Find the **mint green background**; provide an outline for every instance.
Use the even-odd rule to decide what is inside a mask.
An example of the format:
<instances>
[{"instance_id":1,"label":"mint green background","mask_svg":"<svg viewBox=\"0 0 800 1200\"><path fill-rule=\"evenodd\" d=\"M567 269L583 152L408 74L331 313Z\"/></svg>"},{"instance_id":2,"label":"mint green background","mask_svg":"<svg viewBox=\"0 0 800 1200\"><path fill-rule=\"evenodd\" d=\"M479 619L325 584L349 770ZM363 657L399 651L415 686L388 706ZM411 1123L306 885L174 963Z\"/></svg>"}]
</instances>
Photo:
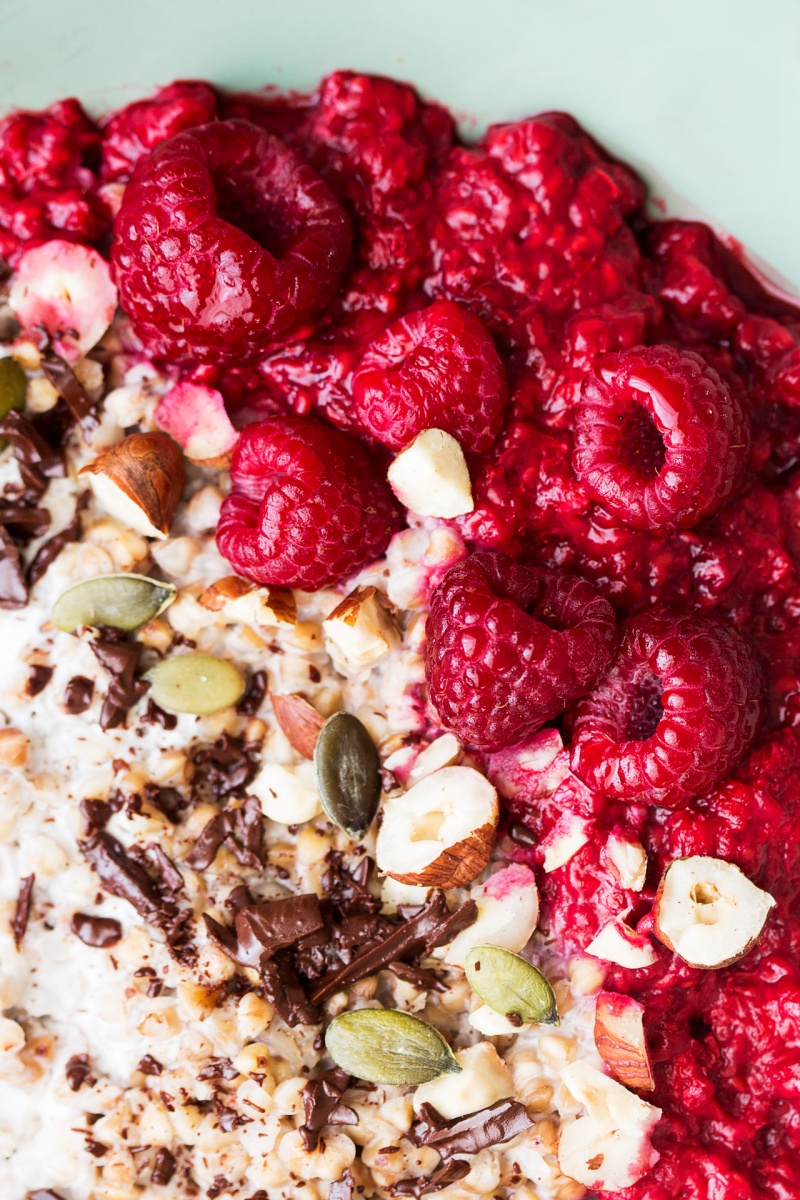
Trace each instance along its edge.
<instances>
[{"instance_id":1,"label":"mint green background","mask_svg":"<svg viewBox=\"0 0 800 1200\"><path fill-rule=\"evenodd\" d=\"M690 201L800 287L800 0L316 0L103 0L0 0L0 100L3 105L44 105L58 96L75 92L93 109L119 104L177 76L206 77L230 86L256 87L269 82L307 89L329 70L347 66L405 77L470 120L469 129L554 106L571 110L618 153L639 165L662 193L667 179L683 212Z\"/></svg>"}]
</instances>

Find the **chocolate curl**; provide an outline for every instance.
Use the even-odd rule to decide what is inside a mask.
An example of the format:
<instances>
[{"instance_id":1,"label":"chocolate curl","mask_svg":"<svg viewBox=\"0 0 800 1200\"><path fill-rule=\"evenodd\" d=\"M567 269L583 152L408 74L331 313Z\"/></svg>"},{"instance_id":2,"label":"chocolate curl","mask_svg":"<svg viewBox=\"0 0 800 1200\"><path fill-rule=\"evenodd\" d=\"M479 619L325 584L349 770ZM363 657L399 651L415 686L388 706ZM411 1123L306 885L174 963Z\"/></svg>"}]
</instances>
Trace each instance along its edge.
<instances>
[{"instance_id":1,"label":"chocolate curl","mask_svg":"<svg viewBox=\"0 0 800 1200\"><path fill-rule=\"evenodd\" d=\"M226 809L211 819L202 831L186 861L193 870L201 871L210 866L223 843L227 845L241 865L257 869L263 865L262 854L262 834L263 816L259 801L250 795L239 808Z\"/></svg>"},{"instance_id":2,"label":"chocolate curl","mask_svg":"<svg viewBox=\"0 0 800 1200\"><path fill-rule=\"evenodd\" d=\"M341 1068L336 1067L325 1072L307 1083L303 1091L303 1102L306 1121L299 1129L306 1150L310 1152L316 1149L322 1130L328 1125L358 1125L358 1117L352 1109L341 1103L342 1097L351 1082L351 1076Z\"/></svg>"},{"instance_id":3,"label":"chocolate curl","mask_svg":"<svg viewBox=\"0 0 800 1200\"><path fill-rule=\"evenodd\" d=\"M136 678L142 647L138 644L105 636L94 640L92 646L96 657L110 677L107 694L100 714L100 725L104 730L117 727L123 723L128 711L147 692L148 682Z\"/></svg>"},{"instance_id":4,"label":"chocolate curl","mask_svg":"<svg viewBox=\"0 0 800 1200\"><path fill-rule=\"evenodd\" d=\"M11 926L16 949L20 948L29 921L32 898L32 891L36 876L32 874L21 880L14 916Z\"/></svg>"}]
</instances>

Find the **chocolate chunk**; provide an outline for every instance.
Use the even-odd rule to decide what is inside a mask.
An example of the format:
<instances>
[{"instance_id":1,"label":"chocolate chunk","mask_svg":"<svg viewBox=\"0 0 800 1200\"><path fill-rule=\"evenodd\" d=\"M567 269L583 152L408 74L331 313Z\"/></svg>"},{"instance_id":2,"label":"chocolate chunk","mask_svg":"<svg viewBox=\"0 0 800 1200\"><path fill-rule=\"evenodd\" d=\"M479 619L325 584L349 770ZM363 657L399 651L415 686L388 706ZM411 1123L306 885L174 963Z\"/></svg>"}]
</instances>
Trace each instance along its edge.
<instances>
[{"instance_id":1,"label":"chocolate chunk","mask_svg":"<svg viewBox=\"0 0 800 1200\"><path fill-rule=\"evenodd\" d=\"M455 1160L442 1164L431 1176L412 1179L402 1180L390 1186L389 1190L393 1196L403 1196L412 1197L416 1200L420 1197L431 1192L439 1191L469 1174L471 1168L468 1162L464 1160Z\"/></svg>"},{"instance_id":2,"label":"chocolate chunk","mask_svg":"<svg viewBox=\"0 0 800 1200\"><path fill-rule=\"evenodd\" d=\"M262 831L263 817L260 804L254 796L248 796L241 807L226 809L210 820L201 833L186 862L193 870L200 871L206 869L213 861L220 847L225 843L241 865L257 869L263 865L262 854Z\"/></svg>"},{"instance_id":3,"label":"chocolate chunk","mask_svg":"<svg viewBox=\"0 0 800 1200\"><path fill-rule=\"evenodd\" d=\"M32 698L41 693L50 681L54 672L53 667L38 664L32 666L26 687L27 695Z\"/></svg>"},{"instance_id":4,"label":"chocolate chunk","mask_svg":"<svg viewBox=\"0 0 800 1200\"><path fill-rule=\"evenodd\" d=\"M113 814L122 808L123 802L121 796L117 795L108 800L92 799L86 799L80 802L79 808L86 825L86 833L87 837L99 830L103 829Z\"/></svg>"},{"instance_id":5,"label":"chocolate chunk","mask_svg":"<svg viewBox=\"0 0 800 1200\"><path fill-rule=\"evenodd\" d=\"M318 898L310 893L254 904L247 903L240 906L236 914L234 930L226 929L207 915L204 919L210 936L226 954L240 965L259 969L263 961L290 947L311 933L326 930Z\"/></svg>"},{"instance_id":6,"label":"chocolate chunk","mask_svg":"<svg viewBox=\"0 0 800 1200\"><path fill-rule=\"evenodd\" d=\"M145 693L149 685L145 681L135 679L142 648L139 644L125 641L118 635L104 631L104 636L93 640L92 647L98 660L111 677L100 717L100 725L104 730L117 727L123 724L128 711Z\"/></svg>"},{"instance_id":7,"label":"chocolate chunk","mask_svg":"<svg viewBox=\"0 0 800 1200\"><path fill-rule=\"evenodd\" d=\"M205 790L213 801L220 802L233 795L244 795L244 790L256 774L258 763L248 752L243 740L224 733L212 746L199 748L191 756L197 770L195 786L201 790Z\"/></svg>"},{"instance_id":8,"label":"chocolate chunk","mask_svg":"<svg viewBox=\"0 0 800 1200\"><path fill-rule=\"evenodd\" d=\"M108 892L128 901L143 918L157 922L162 910L162 900L154 883L142 866L129 855L118 841L109 834L103 831L94 833L88 839L79 843L80 848Z\"/></svg>"},{"instance_id":9,"label":"chocolate chunk","mask_svg":"<svg viewBox=\"0 0 800 1200\"><path fill-rule=\"evenodd\" d=\"M351 1171L347 1167L339 1179L332 1183L328 1191L328 1200L353 1200L354 1194L354 1179Z\"/></svg>"},{"instance_id":10,"label":"chocolate chunk","mask_svg":"<svg viewBox=\"0 0 800 1200\"><path fill-rule=\"evenodd\" d=\"M149 805L157 809L173 824L177 824L187 806L187 802L176 788L164 788L152 783L147 783L144 788L144 798Z\"/></svg>"},{"instance_id":11,"label":"chocolate chunk","mask_svg":"<svg viewBox=\"0 0 800 1200\"><path fill-rule=\"evenodd\" d=\"M165 1186L170 1182L175 1173L177 1165L174 1155L165 1147L161 1147L156 1153L151 1174L151 1183L157 1186Z\"/></svg>"},{"instance_id":12,"label":"chocolate chunk","mask_svg":"<svg viewBox=\"0 0 800 1200\"><path fill-rule=\"evenodd\" d=\"M71 1057L66 1064L65 1072L69 1088L74 1092L79 1091L82 1086L93 1086L97 1078L93 1075L87 1054L79 1054Z\"/></svg>"},{"instance_id":13,"label":"chocolate chunk","mask_svg":"<svg viewBox=\"0 0 800 1200\"><path fill-rule=\"evenodd\" d=\"M306 1122L299 1128L306 1151L313 1151L317 1146L321 1132L328 1125L340 1124L351 1125L358 1124L358 1117L352 1109L341 1103L342 1096L351 1083L351 1076L339 1066L324 1072L316 1078L307 1083L303 1091L303 1102Z\"/></svg>"},{"instance_id":14,"label":"chocolate chunk","mask_svg":"<svg viewBox=\"0 0 800 1200\"><path fill-rule=\"evenodd\" d=\"M142 718L142 723L146 724L157 725L166 730L170 731L175 729L177 725L177 716L162 709L151 699L148 702L145 712Z\"/></svg>"},{"instance_id":15,"label":"chocolate chunk","mask_svg":"<svg viewBox=\"0 0 800 1200\"><path fill-rule=\"evenodd\" d=\"M37 552L27 571L28 584L32 587L45 573L67 544L80 540L82 529L81 512L85 506L86 496L79 498L75 514L67 526L58 533L44 542Z\"/></svg>"},{"instance_id":16,"label":"chocolate chunk","mask_svg":"<svg viewBox=\"0 0 800 1200\"><path fill-rule=\"evenodd\" d=\"M26 497L34 501L43 495L47 487L47 479L64 474L64 464L62 456L55 452L29 419L23 416L17 410L11 410L0 422L0 437L12 444L26 491Z\"/></svg>"},{"instance_id":17,"label":"chocolate chunk","mask_svg":"<svg viewBox=\"0 0 800 1200\"><path fill-rule=\"evenodd\" d=\"M71 917L70 926L73 933L85 944L91 947L102 948L107 948L116 944L121 940L123 933L120 922L112 918L99 917L77 912Z\"/></svg>"},{"instance_id":18,"label":"chocolate chunk","mask_svg":"<svg viewBox=\"0 0 800 1200\"><path fill-rule=\"evenodd\" d=\"M375 945L368 945L348 963L326 974L311 993L312 1002L318 1003L334 992L372 974L394 962L400 962L430 953L433 949L450 941L459 932L473 923L477 915L477 905L470 899L451 914L448 910L443 892L437 889L422 908L414 910L414 916L401 912L405 922Z\"/></svg>"},{"instance_id":19,"label":"chocolate chunk","mask_svg":"<svg viewBox=\"0 0 800 1200\"><path fill-rule=\"evenodd\" d=\"M413 966L409 964L400 962L393 962L389 964L389 968L399 979L409 983L420 991L446 991L446 986L433 970Z\"/></svg>"},{"instance_id":20,"label":"chocolate chunk","mask_svg":"<svg viewBox=\"0 0 800 1200\"><path fill-rule=\"evenodd\" d=\"M266 695L268 686L267 675L265 671L261 670L254 673L250 679L246 690L236 707L237 712L246 716L254 716L260 707Z\"/></svg>"},{"instance_id":21,"label":"chocolate chunk","mask_svg":"<svg viewBox=\"0 0 800 1200\"><path fill-rule=\"evenodd\" d=\"M90 1137L86 1137L86 1150L95 1157L102 1157L109 1151L109 1146Z\"/></svg>"},{"instance_id":22,"label":"chocolate chunk","mask_svg":"<svg viewBox=\"0 0 800 1200\"><path fill-rule=\"evenodd\" d=\"M174 897L180 894L184 889L184 881L181 873L174 863L158 844L150 844L147 849L148 853L152 858L156 871L158 883L162 892Z\"/></svg>"},{"instance_id":23,"label":"chocolate chunk","mask_svg":"<svg viewBox=\"0 0 800 1200\"><path fill-rule=\"evenodd\" d=\"M137 1069L143 1074L150 1076L158 1076L162 1074L163 1070L163 1065L150 1054L145 1054L137 1065Z\"/></svg>"},{"instance_id":24,"label":"chocolate chunk","mask_svg":"<svg viewBox=\"0 0 800 1200\"><path fill-rule=\"evenodd\" d=\"M209 1061L200 1071L195 1078L199 1081L204 1081L224 1079L231 1080L237 1077L238 1072L229 1058L219 1057L213 1057Z\"/></svg>"},{"instance_id":25,"label":"chocolate chunk","mask_svg":"<svg viewBox=\"0 0 800 1200\"><path fill-rule=\"evenodd\" d=\"M0 525L6 526L19 539L24 541L44 535L50 524L51 518L49 510L45 508L26 506L20 504L12 505L6 505L0 504Z\"/></svg>"},{"instance_id":26,"label":"chocolate chunk","mask_svg":"<svg viewBox=\"0 0 800 1200\"><path fill-rule=\"evenodd\" d=\"M94 682L86 677L74 676L68 683L65 691L63 704L67 712L72 715L77 715L87 710L91 705L94 693Z\"/></svg>"},{"instance_id":27,"label":"chocolate chunk","mask_svg":"<svg viewBox=\"0 0 800 1200\"><path fill-rule=\"evenodd\" d=\"M28 601L28 593L18 549L4 528L0 525L0 609L19 609L25 607Z\"/></svg>"},{"instance_id":28,"label":"chocolate chunk","mask_svg":"<svg viewBox=\"0 0 800 1200\"><path fill-rule=\"evenodd\" d=\"M266 997L288 1025L293 1026L300 1024L318 1024L320 1017L319 1012L314 1004L310 1002L302 983L292 964L289 952L285 951L273 958L263 960L260 969L262 983Z\"/></svg>"},{"instance_id":29,"label":"chocolate chunk","mask_svg":"<svg viewBox=\"0 0 800 1200\"><path fill-rule=\"evenodd\" d=\"M32 874L21 880L13 919L11 925L15 946L19 949L26 931L30 915L33 887L36 875Z\"/></svg>"},{"instance_id":30,"label":"chocolate chunk","mask_svg":"<svg viewBox=\"0 0 800 1200\"><path fill-rule=\"evenodd\" d=\"M147 990L147 996L150 998L155 998L159 996L163 990L163 981L157 977L155 970L149 967L142 967L134 971L134 977L142 978L146 978L150 980Z\"/></svg>"},{"instance_id":31,"label":"chocolate chunk","mask_svg":"<svg viewBox=\"0 0 800 1200\"><path fill-rule=\"evenodd\" d=\"M218 1097L214 1097L213 1102L217 1118L219 1128L224 1132L233 1132L239 1125L239 1118L237 1113L232 1109L224 1105Z\"/></svg>"},{"instance_id":32,"label":"chocolate chunk","mask_svg":"<svg viewBox=\"0 0 800 1200\"><path fill-rule=\"evenodd\" d=\"M97 428L98 421L94 411L95 406L88 396L83 386L67 362L50 350L42 359L42 371L64 401L73 419L87 429Z\"/></svg>"},{"instance_id":33,"label":"chocolate chunk","mask_svg":"<svg viewBox=\"0 0 800 1200\"><path fill-rule=\"evenodd\" d=\"M534 1125L525 1105L515 1100L505 1099L475 1113L446 1122L433 1106L424 1103L420 1110L420 1119L413 1123L407 1136L415 1146L430 1145L440 1153L443 1159L449 1159L458 1154L474 1155L484 1149L507 1141Z\"/></svg>"}]
</instances>

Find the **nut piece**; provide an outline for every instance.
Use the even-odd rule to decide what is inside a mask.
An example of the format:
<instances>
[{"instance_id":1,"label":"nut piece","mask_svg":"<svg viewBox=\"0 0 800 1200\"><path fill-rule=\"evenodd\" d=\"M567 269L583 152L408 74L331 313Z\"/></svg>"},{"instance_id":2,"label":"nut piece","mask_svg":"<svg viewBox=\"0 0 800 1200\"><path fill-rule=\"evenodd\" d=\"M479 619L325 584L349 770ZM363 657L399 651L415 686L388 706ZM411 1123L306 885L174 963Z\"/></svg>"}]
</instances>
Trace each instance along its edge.
<instances>
[{"instance_id":1,"label":"nut piece","mask_svg":"<svg viewBox=\"0 0 800 1200\"><path fill-rule=\"evenodd\" d=\"M631 831L615 826L608 838L602 853L603 861L622 888L641 892L645 882L647 867L646 853L642 845Z\"/></svg>"},{"instance_id":2,"label":"nut piece","mask_svg":"<svg viewBox=\"0 0 800 1200\"><path fill-rule=\"evenodd\" d=\"M22 255L9 295L9 303L24 329L44 328L50 336L56 353L72 364L97 344L114 318L118 299L108 263L96 250L85 245L56 239L30 249Z\"/></svg>"},{"instance_id":3,"label":"nut piece","mask_svg":"<svg viewBox=\"0 0 800 1200\"><path fill-rule=\"evenodd\" d=\"M572 812L564 812L547 836L541 843L541 847L544 851L543 869L547 874L566 864L589 840L595 822L580 817Z\"/></svg>"},{"instance_id":4,"label":"nut piece","mask_svg":"<svg viewBox=\"0 0 800 1200\"><path fill-rule=\"evenodd\" d=\"M486 778L473 768L456 766L444 768L427 776L406 792L385 802L383 822L376 842L376 858L379 870L402 883L450 888L462 886L472 881L487 866L495 839L499 813L497 794Z\"/></svg>"},{"instance_id":5,"label":"nut piece","mask_svg":"<svg viewBox=\"0 0 800 1200\"><path fill-rule=\"evenodd\" d=\"M455 1058L462 1069L460 1073L443 1075L417 1088L413 1098L414 1109L418 1114L424 1102L430 1104L447 1120L452 1120L487 1108L499 1101L515 1095L513 1078L510 1070L491 1043L481 1042L475 1045L455 1052Z\"/></svg>"},{"instance_id":6,"label":"nut piece","mask_svg":"<svg viewBox=\"0 0 800 1200\"><path fill-rule=\"evenodd\" d=\"M448 964L465 968L468 952L477 945L488 944L519 953L526 946L538 924L539 908L538 894L534 873L523 864L514 864L497 872L482 884L471 889L469 897L476 902L478 913L475 922L463 931L444 949L435 953Z\"/></svg>"},{"instance_id":7,"label":"nut piece","mask_svg":"<svg viewBox=\"0 0 800 1200\"><path fill-rule=\"evenodd\" d=\"M282 694L270 692L270 698L277 723L292 747L306 759L313 759L315 747L320 733L325 723L325 718L299 693Z\"/></svg>"},{"instance_id":8,"label":"nut piece","mask_svg":"<svg viewBox=\"0 0 800 1200\"><path fill-rule=\"evenodd\" d=\"M181 447L189 460L199 465L218 468L228 467L239 435L229 419L222 394L215 389L185 380L173 387L157 404L153 416L156 425L171 436Z\"/></svg>"},{"instance_id":9,"label":"nut piece","mask_svg":"<svg viewBox=\"0 0 800 1200\"><path fill-rule=\"evenodd\" d=\"M400 645L400 637L396 625L380 601L377 588L370 586L356 589L345 598L323 622L323 628L326 648L337 670L344 674L355 668L372 666L386 656L389 651Z\"/></svg>"},{"instance_id":10,"label":"nut piece","mask_svg":"<svg viewBox=\"0 0 800 1200\"><path fill-rule=\"evenodd\" d=\"M584 1061L579 1060L562 1067L561 1081L574 1099L584 1106L585 1113L569 1124L563 1124L558 1147L559 1166L564 1174L592 1189L601 1192L625 1188L636 1182L658 1161L659 1156L651 1144L651 1134L661 1115L661 1110L649 1104Z\"/></svg>"},{"instance_id":11,"label":"nut piece","mask_svg":"<svg viewBox=\"0 0 800 1200\"><path fill-rule=\"evenodd\" d=\"M27 736L21 731L13 726L0 729L0 765L10 768L23 768L28 764L30 746Z\"/></svg>"},{"instance_id":12,"label":"nut piece","mask_svg":"<svg viewBox=\"0 0 800 1200\"><path fill-rule=\"evenodd\" d=\"M199 603L209 611L222 613L226 620L272 627L282 624L294 625L297 621L297 609L295 597L291 589L282 587L260 587L233 574L218 580L205 589L199 598Z\"/></svg>"},{"instance_id":13,"label":"nut piece","mask_svg":"<svg viewBox=\"0 0 800 1200\"><path fill-rule=\"evenodd\" d=\"M162 539L168 536L175 508L180 498L185 480L183 457L177 445L164 433L136 433L101 451L94 462L84 467L79 474L86 475L99 502L111 516L141 535Z\"/></svg>"},{"instance_id":14,"label":"nut piece","mask_svg":"<svg viewBox=\"0 0 800 1200\"><path fill-rule=\"evenodd\" d=\"M639 1090L652 1090L655 1086L651 1063L643 1027L644 1006L631 997L608 992L601 992L597 995L594 1028L594 1039L598 1052L614 1076L625 1086Z\"/></svg>"},{"instance_id":15,"label":"nut piece","mask_svg":"<svg viewBox=\"0 0 800 1200\"><path fill-rule=\"evenodd\" d=\"M631 969L637 969L649 966L657 961L658 955L647 937L636 933L621 917L617 917L604 926L586 948L585 952L603 960Z\"/></svg>"},{"instance_id":16,"label":"nut piece","mask_svg":"<svg viewBox=\"0 0 800 1200\"><path fill-rule=\"evenodd\" d=\"M775 904L774 898L751 882L735 864L710 856L693 856L675 860L665 870L654 901L655 933L659 940L691 966L702 968L720 968L728 965L747 953L760 936L769 913Z\"/></svg>"},{"instance_id":17,"label":"nut piece","mask_svg":"<svg viewBox=\"0 0 800 1200\"><path fill-rule=\"evenodd\" d=\"M308 761L293 766L274 763L266 763L247 788L260 802L263 814L270 820L286 825L300 825L320 815L322 808L316 786L315 768Z\"/></svg>"},{"instance_id":18,"label":"nut piece","mask_svg":"<svg viewBox=\"0 0 800 1200\"><path fill-rule=\"evenodd\" d=\"M452 518L471 512L474 508L469 472L461 446L451 434L438 429L428 429L421 432L394 460L388 469L388 481L397 499L407 508L421 516Z\"/></svg>"}]
</instances>

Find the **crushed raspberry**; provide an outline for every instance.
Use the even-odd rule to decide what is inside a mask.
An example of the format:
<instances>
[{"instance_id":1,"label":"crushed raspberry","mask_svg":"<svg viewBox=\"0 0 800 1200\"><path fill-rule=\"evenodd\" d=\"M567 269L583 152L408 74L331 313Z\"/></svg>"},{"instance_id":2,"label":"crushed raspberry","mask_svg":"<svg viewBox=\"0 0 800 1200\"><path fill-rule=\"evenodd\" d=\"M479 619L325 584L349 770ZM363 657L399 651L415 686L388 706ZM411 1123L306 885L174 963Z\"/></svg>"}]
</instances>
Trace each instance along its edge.
<instances>
[{"instance_id":1,"label":"crushed raspberry","mask_svg":"<svg viewBox=\"0 0 800 1200\"><path fill-rule=\"evenodd\" d=\"M734 629L713 617L663 608L634 617L625 625L616 661L597 687L577 704L572 722L573 744L572 769L588 786L620 799L638 799L672 808L685 805L693 796L703 796L733 769L755 737L762 711L762 674L752 649Z\"/></svg>"},{"instance_id":2,"label":"crushed raspberry","mask_svg":"<svg viewBox=\"0 0 800 1200\"><path fill-rule=\"evenodd\" d=\"M274 417L245 428L234 451L231 467L232 491L224 500L217 532L217 546L239 574L258 583L288 586L314 590L340 581L383 554L393 533L402 526L402 516L378 463L359 442L310 418Z\"/></svg>"},{"instance_id":3,"label":"crushed raspberry","mask_svg":"<svg viewBox=\"0 0 800 1200\"><path fill-rule=\"evenodd\" d=\"M482 749L497 749L522 741L592 687L611 661L617 642L617 625L612 607L588 583L575 577L520 566L504 555L477 553L453 566L433 593L427 630L426 667L430 698L444 724L465 741Z\"/></svg>"},{"instance_id":4,"label":"crushed raspberry","mask_svg":"<svg viewBox=\"0 0 800 1200\"><path fill-rule=\"evenodd\" d=\"M112 255L123 309L132 319L139 335L155 355L225 362L249 360L280 338L309 331L334 295L349 252L352 227L344 211L317 174L280 140L243 121L224 121L203 126L170 139L141 160L127 188L116 223Z\"/></svg>"},{"instance_id":5,"label":"crushed raspberry","mask_svg":"<svg viewBox=\"0 0 800 1200\"><path fill-rule=\"evenodd\" d=\"M719 507L741 483L750 448L750 428L738 400L717 373L692 352L679 352L665 345L612 354L600 360L585 381L576 415L573 463L577 474L597 501L635 528L662 529L690 526Z\"/></svg>"},{"instance_id":6,"label":"crushed raspberry","mask_svg":"<svg viewBox=\"0 0 800 1200\"><path fill-rule=\"evenodd\" d=\"M137 101L114 113L101 126L103 135L102 158L102 176L105 181L127 180L139 159L163 142L179 133L214 120L217 115L217 96L208 84L197 81L178 81L161 89L153 96L145 100Z\"/></svg>"},{"instance_id":7,"label":"crushed raspberry","mask_svg":"<svg viewBox=\"0 0 800 1200\"><path fill-rule=\"evenodd\" d=\"M399 450L426 428L440 428L458 438L464 450L478 455L489 449L500 431L507 395L503 367L492 340L478 318L448 301L439 301L427 308L411 314L394 324L368 349L353 377L352 390L360 420L371 435L394 450Z\"/></svg>"}]
</instances>

